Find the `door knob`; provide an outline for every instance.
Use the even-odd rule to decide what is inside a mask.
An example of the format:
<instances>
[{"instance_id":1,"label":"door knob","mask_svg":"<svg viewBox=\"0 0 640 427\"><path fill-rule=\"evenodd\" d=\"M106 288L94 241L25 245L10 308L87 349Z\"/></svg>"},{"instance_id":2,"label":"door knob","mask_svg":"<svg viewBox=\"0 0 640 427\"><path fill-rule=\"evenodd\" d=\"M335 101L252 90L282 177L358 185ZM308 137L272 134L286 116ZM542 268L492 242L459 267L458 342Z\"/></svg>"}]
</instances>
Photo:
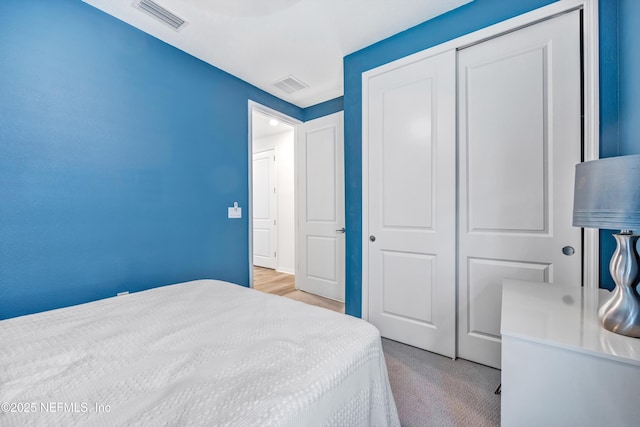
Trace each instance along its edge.
<instances>
[{"instance_id":1,"label":"door knob","mask_svg":"<svg viewBox=\"0 0 640 427\"><path fill-rule=\"evenodd\" d=\"M571 246L566 246L562 248L562 250L563 254L567 256L571 256L575 253L575 249Z\"/></svg>"},{"instance_id":2,"label":"door knob","mask_svg":"<svg viewBox=\"0 0 640 427\"><path fill-rule=\"evenodd\" d=\"M343 233L343 235L346 231L345 227L340 228L342 229L337 229L336 232L341 233Z\"/></svg>"},{"instance_id":3,"label":"door knob","mask_svg":"<svg viewBox=\"0 0 640 427\"><path fill-rule=\"evenodd\" d=\"M376 238L374 235L371 235L369 238L369 239L371 242L375 242Z\"/></svg>"}]
</instances>

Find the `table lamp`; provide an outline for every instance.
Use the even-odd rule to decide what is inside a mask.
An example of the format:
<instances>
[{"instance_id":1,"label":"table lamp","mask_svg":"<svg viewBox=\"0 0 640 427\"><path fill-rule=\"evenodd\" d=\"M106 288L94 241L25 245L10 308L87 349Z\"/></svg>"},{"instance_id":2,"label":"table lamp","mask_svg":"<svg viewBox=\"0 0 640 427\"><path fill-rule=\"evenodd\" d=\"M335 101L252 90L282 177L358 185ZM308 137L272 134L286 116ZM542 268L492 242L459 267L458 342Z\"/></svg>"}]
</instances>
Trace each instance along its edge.
<instances>
[{"instance_id":1,"label":"table lamp","mask_svg":"<svg viewBox=\"0 0 640 427\"><path fill-rule=\"evenodd\" d=\"M617 243L617 247L610 261L610 272L616 285L610 297L599 309L598 316L605 329L623 335L640 338L640 295L637 289L640 279L640 259L636 246L640 236L632 232L640 230L640 155L607 158L576 164L574 200L573 226L606 229L617 229L622 231L613 235Z\"/></svg>"}]
</instances>

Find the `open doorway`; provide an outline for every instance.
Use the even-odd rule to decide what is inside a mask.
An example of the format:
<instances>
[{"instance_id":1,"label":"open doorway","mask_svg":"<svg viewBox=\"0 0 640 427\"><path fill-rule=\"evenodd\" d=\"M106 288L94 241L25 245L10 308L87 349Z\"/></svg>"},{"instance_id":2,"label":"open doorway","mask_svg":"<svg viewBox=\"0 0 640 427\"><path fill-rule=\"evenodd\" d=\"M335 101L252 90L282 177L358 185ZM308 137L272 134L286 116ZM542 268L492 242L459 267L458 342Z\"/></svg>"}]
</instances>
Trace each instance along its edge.
<instances>
[{"instance_id":1,"label":"open doorway","mask_svg":"<svg viewBox=\"0 0 640 427\"><path fill-rule=\"evenodd\" d=\"M285 274L295 275L295 218L294 153L295 129L293 125L273 116L255 109L252 112L252 201L253 265Z\"/></svg>"},{"instance_id":2,"label":"open doorway","mask_svg":"<svg viewBox=\"0 0 640 427\"><path fill-rule=\"evenodd\" d=\"M297 199L299 196L297 163L296 141L298 137L297 132L305 132L304 125L294 119L256 103L251 102L249 106L249 126L250 130L249 147L249 168L250 198L249 214L250 284L254 289L286 297L344 313L344 303L309 292L297 281L298 273L303 280L308 267L304 262L303 267L299 272L299 222L296 215L298 211ZM316 197L310 194L306 197Z\"/></svg>"}]
</instances>

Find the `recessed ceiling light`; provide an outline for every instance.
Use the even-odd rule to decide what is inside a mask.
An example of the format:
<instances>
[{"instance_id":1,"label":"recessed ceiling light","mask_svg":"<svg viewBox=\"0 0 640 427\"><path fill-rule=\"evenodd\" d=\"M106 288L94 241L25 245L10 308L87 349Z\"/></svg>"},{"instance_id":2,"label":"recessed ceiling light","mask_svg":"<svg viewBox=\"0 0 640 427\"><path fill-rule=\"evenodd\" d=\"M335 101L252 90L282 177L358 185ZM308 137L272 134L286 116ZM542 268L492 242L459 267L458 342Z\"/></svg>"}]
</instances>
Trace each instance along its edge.
<instances>
[{"instance_id":1,"label":"recessed ceiling light","mask_svg":"<svg viewBox=\"0 0 640 427\"><path fill-rule=\"evenodd\" d=\"M279 124L278 120L272 118L272 119L269 120L269 124L274 127L278 125Z\"/></svg>"}]
</instances>

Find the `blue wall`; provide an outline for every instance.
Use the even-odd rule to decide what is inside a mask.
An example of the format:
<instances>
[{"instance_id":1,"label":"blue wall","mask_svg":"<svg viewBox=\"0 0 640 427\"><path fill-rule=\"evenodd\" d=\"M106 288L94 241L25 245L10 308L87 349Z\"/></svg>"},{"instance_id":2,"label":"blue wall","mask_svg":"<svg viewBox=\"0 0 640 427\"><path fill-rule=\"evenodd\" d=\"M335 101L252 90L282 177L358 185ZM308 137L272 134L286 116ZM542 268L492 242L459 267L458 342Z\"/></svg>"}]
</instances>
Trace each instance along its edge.
<instances>
[{"instance_id":1,"label":"blue wall","mask_svg":"<svg viewBox=\"0 0 640 427\"><path fill-rule=\"evenodd\" d=\"M638 77L640 69L640 0L619 0L618 30L619 44L619 116L620 120L619 131L619 154L624 155L640 154L640 81Z\"/></svg>"},{"instance_id":2,"label":"blue wall","mask_svg":"<svg viewBox=\"0 0 640 427\"><path fill-rule=\"evenodd\" d=\"M248 102L249 98L301 120L304 111L263 92L77 0L1 0L0 5L0 319L112 296L123 290L133 291L198 278L218 278L248 286L248 219L227 220L227 208L235 201L246 208L248 197Z\"/></svg>"},{"instance_id":3,"label":"blue wall","mask_svg":"<svg viewBox=\"0 0 640 427\"><path fill-rule=\"evenodd\" d=\"M619 138L619 121L618 114L619 99L618 92L619 79L618 32L618 0L599 0L599 47L600 63L599 72L600 82L599 89L601 94L600 105L600 157L607 157L617 156L619 152L618 142Z\"/></svg>"},{"instance_id":4,"label":"blue wall","mask_svg":"<svg viewBox=\"0 0 640 427\"><path fill-rule=\"evenodd\" d=\"M331 114L338 112L343 110L343 97L339 97L313 106L308 107L303 110L303 121L307 121L311 120Z\"/></svg>"},{"instance_id":5,"label":"blue wall","mask_svg":"<svg viewBox=\"0 0 640 427\"><path fill-rule=\"evenodd\" d=\"M619 142L620 125L619 116L619 24L618 18L619 10L618 0L599 0L599 33L600 65L599 69L600 85L600 157L610 157L619 155L620 151ZM615 230L600 230L600 267L599 272L601 287L611 289L615 286L609 271L609 263L616 246L615 240L612 236Z\"/></svg>"},{"instance_id":6,"label":"blue wall","mask_svg":"<svg viewBox=\"0 0 640 427\"><path fill-rule=\"evenodd\" d=\"M640 38L640 2L636 0L600 0L600 27L601 129L601 157L640 154L640 82L637 77L640 66L640 50L637 45ZM612 233L620 230L601 230L600 235L601 240L600 269L601 287L613 289L614 282L609 272L609 263L616 246Z\"/></svg>"}]
</instances>

